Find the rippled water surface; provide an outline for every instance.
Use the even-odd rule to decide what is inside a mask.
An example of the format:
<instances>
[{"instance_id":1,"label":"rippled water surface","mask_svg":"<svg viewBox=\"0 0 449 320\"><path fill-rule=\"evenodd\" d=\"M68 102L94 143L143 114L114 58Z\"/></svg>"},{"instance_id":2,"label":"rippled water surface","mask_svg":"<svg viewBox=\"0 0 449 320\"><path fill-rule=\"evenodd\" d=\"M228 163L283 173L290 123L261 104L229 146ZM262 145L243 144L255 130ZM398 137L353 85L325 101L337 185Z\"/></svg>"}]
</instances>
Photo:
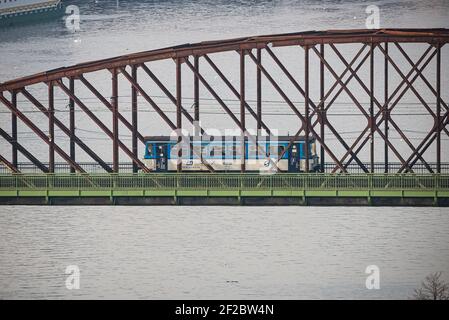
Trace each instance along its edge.
<instances>
[{"instance_id":1,"label":"rippled water surface","mask_svg":"<svg viewBox=\"0 0 449 320\"><path fill-rule=\"evenodd\" d=\"M349 298L392 298L407 299L429 271L449 271L449 216L447 209L427 208L352 208L330 207L324 208L284 207L88 207L0 207L0 231L2 238L0 245L0 298L201 298L285 299L324 298L338 299ZM70 291L65 288L65 268L69 265L78 265L81 273L80 289ZM380 268L380 290L365 290L366 266L375 264Z\"/></svg>"}]
</instances>

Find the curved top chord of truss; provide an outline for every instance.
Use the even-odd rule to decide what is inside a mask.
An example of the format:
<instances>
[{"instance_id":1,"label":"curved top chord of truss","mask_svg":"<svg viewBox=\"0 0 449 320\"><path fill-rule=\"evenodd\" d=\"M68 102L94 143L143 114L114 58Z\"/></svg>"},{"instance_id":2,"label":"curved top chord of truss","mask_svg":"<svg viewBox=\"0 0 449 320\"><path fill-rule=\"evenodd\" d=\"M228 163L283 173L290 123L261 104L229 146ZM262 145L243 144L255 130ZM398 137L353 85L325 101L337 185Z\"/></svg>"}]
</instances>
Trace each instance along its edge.
<instances>
[{"instance_id":1,"label":"curved top chord of truss","mask_svg":"<svg viewBox=\"0 0 449 320\"><path fill-rule=\"evenodd\" d=\"M28 85L56 80L62 77L75 77L79 75L104 69L118 68L147 62L167 59L182 58L193 56L201 56L206 54L238 50L248 50L265 47L269 44L274 47L301 45L356 43L383 43L387 42L412 43L449 43L449 29L355 29L350 30L310 31L284 34L268 35L213 41L208 41L192 44L186 44L126 55L91 62L81 63L73 66L60 68L5 82L0 84L0 92L18 89Z\"/></svg>"}]
</instances>

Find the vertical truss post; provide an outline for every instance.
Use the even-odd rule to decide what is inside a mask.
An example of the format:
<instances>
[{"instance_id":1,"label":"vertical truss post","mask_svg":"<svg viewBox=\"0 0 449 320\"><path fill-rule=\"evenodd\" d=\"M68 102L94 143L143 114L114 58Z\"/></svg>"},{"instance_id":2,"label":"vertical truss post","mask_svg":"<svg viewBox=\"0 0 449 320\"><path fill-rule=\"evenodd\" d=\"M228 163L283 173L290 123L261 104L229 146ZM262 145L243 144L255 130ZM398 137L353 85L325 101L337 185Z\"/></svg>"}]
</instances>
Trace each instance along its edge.
<instances>
[{"instance_id":1,"label":"vertical truss post","mask_svg":"<svg viewBox=\"0 0 449 320\"><path fill-rule=\"evenodd\" d=\"M370 52L370 107L369 111L370 133L370 172L374 174L374 137L375 127L374 129L375 124L374 111L374 45L371 41Z\"/></svg>"},{"instance_id":2,"label":"vertical truss post","mask_svg":"<svg viewBox=\"0 0 449 320\"><path fill-rule=\"evenodd\" d=\"M178 173L182 171L182 148L180 144L182 140L181 132L182 128L182 75L181 71L182 63L180 58L176 58L176 127L178 131L178 154L177 161L178 159L177 168Z\"/></svg>"},{"instance_id":3,"label":"vertical truss post","mask_svg":"<svg viewBox=\"0 0 449 320\"><path fill-rule=\"evenodd\" d=\"M54 105L54 85L52 81L51 80L48 84L48 110L49 118L48 116L49 124L48 122L49 130L49 143L49 171L50 173L54 173L55 169L55 143L54 126L55 120L54 122L55 117L54 112L55 114Z\"/></svg>"},{"instance_id":4,"label":"vertical truss post","mask_svg":"<svg viewBox=\"0 0 449 320\"><path fill-rule=\"evenodd\" d=\"M246 128L245 117L245 51L240 49L240 113L241 135L241 171L242 173L246 171L246 162L245 158L246 154L245 129Z\"/></svg>"},{"instance_id":5,"label":"vertical truss post","mask_svg":"<svg viewBox=\"0 0 449 320\"><path fill-rule=\"evenodd\" d=\"M305 95L304 93L305 101L305 146L304 150L305 158L305 172L309 172L309 126L310 122L309 115L309 46L306 45L304 48L305 52L304 59L305 59L304 64L304 78L305 82L304 87Z\"/></svg>"},{"instance_id":6,"label":"vertical truss post","mask_svg":"<svg viewBox=\"0 0 449 320\"><path fill-rule=\"evenodd\" d=\"M436 138L437 140L436 145L436 149L437 173L441 173L441 45L439 42L437 45L437 55L436 59L437 63L436 70L436 90L437 94L436 115L436 119L437 125L435 126L437 131L436 132Z\"/></svg>"},{"instance_id":7,"label":"vertical truss post","mask_svg":"<svg viewBox=\"0 0 449 320\"><path fill-rule=\"evenodd\" d=\"M137 90L131 84L132 114L132 152L134 156L134 157L138 158L138 133L138 119ZM133 79L134 82L137 82L137 65L132 65L131 68L131 75ZM133 173L137 173L138 169L138 165L134 162L133 163Z\"/></svg>"},{"instance_id":8,"label":"vertical truss post","mask_svg":"<svg viewBox=\"0 0 449 320\"><path fill-rule=\"evenodd\" d=\"M384 146L384 172L387 173L389 172L389 149L387 141L389 138L389 129L388 125L389 111L388 99L389 89L388 64L389 64L387 56L388 54L388 42L385 42L385 50L386 56L385 54L384 75L384 111L383 109L384 115L384 133L385 137Z\"/></svg>"},{"instance_id":9,"label":"vertical truss post","mask_svg":"<svg viewBox=\"0 0 449 320\"><path fill-rule=\"evenodd\" d=\"M119 145L118 141L119 139L118 116L118 70L115 68L111 70L112 74L112 95L111 100L112 110L113 142L113 172L118 174L119 168Z\"/></svg>"},{"instance_id":10,"label":"vertical truss post","mask_svg":"<svg viewBox=\"0 0 449 320\"><path fill-rule=\"evenodd\" d=\"M76 161L75 140L75 103L73 99L69 97L69 119L70 141L70 157L72 161ZM69 77L69 89L72 94L75 94L75 80L73 77ZM70 171L71 173L75 173L75 169L71 166Z\"/></svg>"},{"instance_id":11,"label":"vertical truss post","mask_svg":"<svg viewBox=\"0 0 449 320\"><path fill-rule=\"evenodd\" d=\"M324 65L323 61L320 60L320 99L321 103L320 110L320 134L322 142L323 144L325 141L325 113L326 111L325 106L324 95L325 87L324 89L325 84L324 80ZM320 171L324 174L325 168L325 152L324 147L321 143L320 146L320 155L321 163L320 167L321 167ZM324 44L320 44L320 52L324 60Z\"/></svg>"},{"instance_id":12,"label":"vertical truss post","mask_svg":"<svg viewBox=\"0 0 449 320\"><path fill-rule=\"evenodd\" d=\"M260 68L257 68L256 78L257 94L257 124L258 136L260 133L261 128L262 130L262 74ZM257 61L260 65L262 62L262 49L258 47L257 52Z\"/></svg>"},{"instance_id":13,"label":"vertical truss post","mask_svg":"<svg viewBox=\"0 0 449 320\"><path fill-rule=\"evenodd\" d=\"M194 56L194 66L196 73L194 73L194 120L198 125L194 125L194 135L200 135L201 131L202 130L198 130L199 129L199 125L198 123L200 118L199 103L199 79L197 75L199 72L199 56L195 55L197 56ZM198 133L197 130L199 131Z\"/></svg>"},{"instance_id":14,"label":"vertical truss post","mask_svg":"<svg viewBox=\"0 0 449 320\"><path fill-rule=\"evenodd\" d=\"M12 141L12 165L16 168L18 168L18 158L17 139L18 139L17 134L17 118L16 114L12 113L11 118ZM14 89L11 94L11 102L14 108L17 108L17 93Z\"/></svg>"}]
</instances>

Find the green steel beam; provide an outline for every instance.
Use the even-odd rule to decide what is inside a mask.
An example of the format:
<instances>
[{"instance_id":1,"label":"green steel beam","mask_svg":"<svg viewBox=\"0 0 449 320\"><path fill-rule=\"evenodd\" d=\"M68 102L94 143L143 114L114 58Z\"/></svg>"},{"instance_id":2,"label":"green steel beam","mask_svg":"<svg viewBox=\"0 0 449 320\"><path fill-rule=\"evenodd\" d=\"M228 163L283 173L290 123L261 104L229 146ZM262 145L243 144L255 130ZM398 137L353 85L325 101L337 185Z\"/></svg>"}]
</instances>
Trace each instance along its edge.
<instances>
[{"instance_id":1,"label":"green steel beam","mask_svg":"<svg viewBox=\"0 0 449 320\"><path fill-rule=\"evenodd\" d=\"M412 198L426 197L441 198L449 198L449 174L323 174L319 173L309 174L290 174L286 173L271 175L247 174L237 174L233 173L225 174L192 174L188 173L176 174L165 174L0 174L0 197L134 197L306 197L389 197Z\"/></svg>"}]
</instances>

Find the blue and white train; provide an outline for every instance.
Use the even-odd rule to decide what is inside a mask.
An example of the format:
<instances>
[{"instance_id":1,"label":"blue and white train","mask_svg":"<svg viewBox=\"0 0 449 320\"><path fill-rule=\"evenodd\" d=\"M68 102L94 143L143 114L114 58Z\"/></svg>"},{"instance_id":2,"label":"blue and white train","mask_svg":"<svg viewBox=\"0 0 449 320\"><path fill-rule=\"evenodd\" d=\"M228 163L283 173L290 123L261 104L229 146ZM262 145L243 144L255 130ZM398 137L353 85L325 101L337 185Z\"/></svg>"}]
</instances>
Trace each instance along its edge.
<instances>
[{"instance_id":1,"label":"blue and white train","mask_svg":"<svg viewBox=\"0 0 449 320\"><path fill-rule=\"evenodd\" d=\"M181 155L182 171L193 172L209 171L207 167L201 160L200 156L217 172L240 172L242 161L241 155L242 154L241 137L215 137L214 141L204 140L197 141L193 140L184 144L178 144L177 137L163 136L150 136L145 138L145 147L144 162L149 169L155 172L176 172L178 167L178 149L180 145L188 146L191 142L192 148L183 149L184 155ZM305 158L306 153L304 137L299 137L289 146L291 136L279 136L273 141L265 140L257 147L252 139L245 138L245 171L260 171L273 164L267 157L267 152L274 163L282 155L276 166L283 172L304 172L306 163ZM316 144L315 139L309 138L309 171L313 172L319 170L319 163L316 151Z\"/></svg>"}]
</instances>

